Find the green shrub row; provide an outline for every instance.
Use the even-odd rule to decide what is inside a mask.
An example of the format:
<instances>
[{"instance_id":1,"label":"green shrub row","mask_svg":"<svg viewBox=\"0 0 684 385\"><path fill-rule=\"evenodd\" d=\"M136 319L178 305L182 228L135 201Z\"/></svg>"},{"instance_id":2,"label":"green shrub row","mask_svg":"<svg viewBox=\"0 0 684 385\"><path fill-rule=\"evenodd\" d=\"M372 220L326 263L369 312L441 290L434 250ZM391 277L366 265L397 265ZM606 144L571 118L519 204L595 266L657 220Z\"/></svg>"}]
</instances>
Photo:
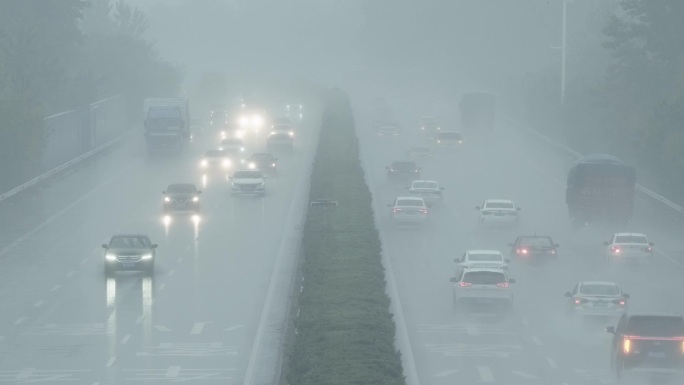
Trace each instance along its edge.
<instances>
[{"instance_id":1,"label":"green shrub row","mask_svg":"<svg viewBox=\"0 0 684 385\"><path fill-rule=\"evenodd\" d=\"M291 385L382 384L405 384L400 356L394 345L395 327L389 308L390 303L385 291L384 271L381 262L381 245L374 221L370 194L358 156L358 146L350 104L347 95L336 89L326 94L326 98L318 147L312 171L310 194L311 200L330 199L339 201L337 209L309 208L302 241L304 289L299 298L299 315L295 321L296 334L287 364L287 382Z\"/></svg>"}]
</instances>

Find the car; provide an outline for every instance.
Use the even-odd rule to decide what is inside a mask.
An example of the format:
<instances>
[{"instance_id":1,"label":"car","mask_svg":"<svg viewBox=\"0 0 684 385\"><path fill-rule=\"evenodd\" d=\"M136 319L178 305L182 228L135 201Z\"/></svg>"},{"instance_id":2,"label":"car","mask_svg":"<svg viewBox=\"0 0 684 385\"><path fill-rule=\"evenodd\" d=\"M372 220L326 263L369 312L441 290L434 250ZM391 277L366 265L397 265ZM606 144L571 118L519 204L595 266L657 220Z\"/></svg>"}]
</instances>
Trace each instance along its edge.
<instances>
[{"instance_id":1,"label":"car","mask_svg":"<svg viewBox=\"0 0 684 385\"><path fill-rule=\"evenodd\" d=\"M396 137L400 135L401 131L399 127L395 125L389 124L382 124L377 127L377 128L376 132L378 137Z\"/></svg>"},{"instance_id":2,"label":"car","mask_svg":"<svg viewBox=\"0 0 684 385\"><path fill-rule=\"evenodd\" d=\"M266 123L266 115L265 110L258 107L251 107L243 106L237 120L238 126L241 129L246 131L259 132L263 128Z\"/></svg>"},{"instance_id":3,"label":"car","mask_svg":"<svg viewBox=\"0 0 684 385\"><path fill-rule=\"evenodd\" d=\"M684 368L684 318L681 314L667 313L630 313L626 312L620 318L616 326L609 326L605 330L612 335L610 359L612 372L618 381L623 380L625 376L636 377L640 374L645 374L649 376L654 374L675 375L681 376Z\"/></svg>"},{"instance_id":4,"label":"car","mask_svg":"<svg viewBox=\"0 0 684 385\"><path fill-rule=\"evenodd\" d=\"M111 236L109 243L101 245L104 250L104 265L105 275L120 270L143 270L149 273L153 272L155 263L157 244L152 243L147 235L141 234L120 234Z\"/></svg>"},{"instance_id":5,"label":"car","mask_svg":"<svg viewBox=\"0 0 684 385\"><path fill-rule=\"evenodd\" d=\"M507 244L511 247L510 256L517 256L521 260L535 260L538 258L553 257L557 257L557 250L560 246L554 242L551 237L538 235L525 235L516 238L515 242Z\"/></svg>"},{"instance_id":6,"label":"car","mask_svg":"<svg viewBox=\"0 0 684 385\"><path fill-rule=\"evenodd\" d=\"M288 115L289 116L293 114L299 114L303 112L303 105L299 103L288 103L286 106L286 111Z\"/></svg>"},{"instance_id":7,"label":"car","mask_svg":"<svg viewBox=\"0 0 684 385\"><path fill-rule=\"evenodd\" d=\"M179 213L188 212L195 213L199 212L200 206L200 200L199 195L203 192L197 189L195 185L191 183L176 183L174 184L169 184L166 190L162 191L163 197L163 209L164 213L171 213L169 212Z\"/></svg>"},{"instance_id":8,"label":"car","mask_svg":"<svg viewBox=\"0 0 684 385\"><path fill-rule=\"evenodd\" d=\"M435 133L441 130L440 125L436 118L428 116L420 117L419 124L420 130L428 135L433 134L437 134Z\"/></svg>"},{"instance_id":9,"label":"car","mask_svg":"<svg viewBox=\"0 0 684 385\"><path fill-rule=\"evenodd\" d=\"M250 158L246 160L247 168L251 170L259 170L264 173L275 174L277 173L277 158L269 153L254 153Z\"/></svg>"},{"instance_id":10,"label":"car","mask_svg":"<svg viewBox=\"0 0 684 385\"><path fill-rule=\"evenodd\" d=\"M433 152L431 148L429 147L411 147L407 152L408 156L412 158L432 158L433 156Z\"/></svg>"},{"instance_id":11,"label":"car","mask_svg":"<svg viewBox=\"0 0 684 385\"><path fill-rule=\"evenodd\" d=\"M212 112L211 110L209 122L212 127L224 127L227 123L228 125L228 114L226 111L222 110L213 110Z\"/></svg>"},{"instance_id":12,"label":"car","mask_svg":"<svg viewBox=\"0 0 684 385\"><path fill-rule=\"evenodd\" d=\"M231 182L231 194L233 195L237 194L252 195L265 195L265 181L267 177L259 170L238 170L229 178Z\"/></svg>"},{"instance_id":13,"label":"car","mask_svg":"<svg viewBox=\"0 0 684 385\"><path fill-rule=\"evenodd\" d=\"M605 281L581 281L576 284L572 291L564 293L567 299L566 308L566 313L570 315L590 316L594 317L598 316L603 317L620 316L627 310L628 306L627 302L629 295L623 292L617 283Z\"/></svg>"},{"instance_id":14,"label":"car","mask_svg":"<svg viewBox=\"0 0 684 385\"><path fill-rule=\"evenodd\" d=\"M488 199L483 202L481 206L476 206L476 210L480 212L479 222L481 225L492 226L511 226L519 224L519 212L521 208L516 206L514 202L510 200L496 199Z\"/></svg>"},{"instance_id":15,"label":"car","mask_svg":"<svg viewBox=\"0 0 684 385\"><path fill-rule=\"evenodd\" d=\"M466 304L486 304L495 306L502 305L506 308L511 308L513 303L514 296L510 285L515 283L515 279L508 277L505 270L498 268L488 268L476 267L474 268L465 268L461 269L457 276L450 279L453 284L453 305L455 309Z\"/></svg>"},{"instance_id":16,"label":"car","mask_svg":"<svg viewBox=\"0 0 684 385\"><path fill-rule=\"evenodd\" d=\"M278 118L274 120L271 129L271 134L280 133L284 133L290 136L290 137L294 137L294 129L292 124L289 118Z\"/></svg>"},{"instance_id":17,"label":"car","mask_svg":"<svg viewBox=\"0 0 684 385\"><path fill-rule=\"evenodd\" d=\"M461 134L456 131L440 131L435 137L435 142L439 145L444 146L448 146L459 145L463 143L463 139Z\"/></svg>"},{"instance_id":18,"label":"car","mask_svg":"<svg viewBox=\"0 0 684 385\"><path fill-rule=\"evenodd\" d=\"M428 206L422 198L418 197L397 197L393 203L387 205L391 208L390 212L390 216L393 222L397 224L420 224L425 223L428 219Z\"/></svg>"},{"instance_id":19,"label":"car","mask_svg":"<svg viewBox=\"0 0 684 385\"><path fill-rule=\"evenodd\" d=\"M654 243L649 241L645 234L639 233L615 233L608 241L604 242L605 250L605 257L607 262L616 262L628 260L634 261L637 260L649 260L653 253Z\"/></svg>"},{"instance_id":20,"label":"car","mask_svg":"<svg viewBox=\"0 0 684 385\"><path fill-rule=\"evenodd\" d=\"M267 140L267 147L270 149L278 148L282 148L291 150L293 147L293 137L285 133L276 132L271 134L270 135Z\"/></svg>"},{"instance_id":21,"label":"car","mask_svg":"<svg viewBox=\"0 0 684 385\"><path fill-rule=\"evenodd\" d=\"M241 139L237 138L226 138L221 141L221 145L220 150L225 151L229 153L243 152L245 151L245 147L244 143Z\"/></svg>"},{"instance_id":22,"label":"car","mask_svg":"<svg viewBox=\"0 0 684 385\"><path fill-rule=\"evenodd\" d=\"M388 181L397 180L402 181L419 179L421 174L421 168L415 162L409 161L396 161L391 163L391 165L386 167Z\"/></svg>"},{"instance_id":23,"label":"car","mask_svg":"<svg viewBox=\"0 0 684 385\"><path fill-rule=\"evenodd\" d=\"M226 123L226 125L221 129L220 134L220 139L223 140L233 138L240 138L244 137L245 129L241 128L238 124L234 123Z\"/></svg>"},{"instance_id":24,"label":"car","mask_svg":"<svg viewBox=\"0 0 684 385\"><path fill-rule=\"evenodd\" d=\"M497 250L468 250L459 258L454 259L454 261L464 268L494 268L507 269L510 262L510 260L504 258L502 253Z\"/></svg>"},{"instance_id":25,"label":"car","mask_svg":"<svg viewBox=\"0 0 684 385\"><path fill-rule=\"evenodd\" d=\"M200 162L200 167L206 172L226 171L233 167L234 165L229 153L223 150L207 150L203 158Z\"/></svg>"},{"instance_id":26,"label":"car","mask_svg":"<svg viewBox=\"0 0 684 385\"><path fill-rule=\"evenodd\" d=\"M415 180L411 182L411 186L407 188L411 196L415 196L423 198L425 202L433 204L437 202L441 202L443 197L442 190L443 192L444 188L440 186L438 182L433 180Z\"/></svg>"}]
</instances>

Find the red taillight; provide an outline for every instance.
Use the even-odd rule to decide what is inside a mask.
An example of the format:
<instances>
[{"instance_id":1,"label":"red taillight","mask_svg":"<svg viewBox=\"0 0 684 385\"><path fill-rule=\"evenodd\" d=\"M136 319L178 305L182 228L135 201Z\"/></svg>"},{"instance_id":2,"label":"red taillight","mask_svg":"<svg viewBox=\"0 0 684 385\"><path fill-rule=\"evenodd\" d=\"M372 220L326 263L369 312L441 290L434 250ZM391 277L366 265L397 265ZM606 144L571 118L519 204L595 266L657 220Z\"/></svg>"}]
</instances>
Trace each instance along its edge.
<instances>
[{"instance_id":1,"label":"red taillight","mask_svg":"<svg viewBox=\"0 0 684 385\"><path fill-rule=\"evenodd\" d=\"M647 252L652 252L653 250L654 249L650 246L649 245L646 249Z\"/></svg>"},{"instance_id":2,"label":"red taillight","mask_svg":"<svg viewBox=\"0 0 684 385\"><path fill-rule=\"evenodd\" d=\"M615 253L620 253L620 248L615 246L611 246L611 251Z\"/></svg>"},{"instance_id":3,"label":"red taillight","mask_svg":"<svg viewBox=\"0 0 684 385\"><path fill-rule=\"evenodd\" d=\"M461 287L468 287L472 286L472 283L466 282L460 282L459 285Z\"/></svg>"},{"instance_id":4,"label":"red taillight","mask_svg":"<svg viewBox=\"0 0 684 385\"><path fill-rule=\"evenodd\" d=\"M631 352L631 340L627 338L624 338L623 343L623 353L628 354Z\"/></svg>"},{"instance_id":5,"label":"red taillight","mask_svg":"<svg viewBox=\"0 0 684 385\"><path fill-rule=\"evenodd\" d=\"M497 283L496 286L499 287L503 288L507 288L509 287L509 283L508 282L504 282L502 283Z\"/></svg>"},{"instance_id":6,"label":"red taillight","mask_svg":"<svg viewBox=\"0 0 684 385\"><path fill-rule=\"evenodd\" d=\"M621 306L625 306L626 304L626 303L625 299L617 299L613 301L613 303Z\"/></svg>"},{"instance_id":7,"label":"red taillight","mask_svg":"<svg viewBox=\"0 0 684 385\"><path fill-rule=\"evenodd\" d=\"M588 301L584 298L581 298L577 297L574 299L574 303L577 305L582 304L587 302Z\"/></svg>"}]
</instances>

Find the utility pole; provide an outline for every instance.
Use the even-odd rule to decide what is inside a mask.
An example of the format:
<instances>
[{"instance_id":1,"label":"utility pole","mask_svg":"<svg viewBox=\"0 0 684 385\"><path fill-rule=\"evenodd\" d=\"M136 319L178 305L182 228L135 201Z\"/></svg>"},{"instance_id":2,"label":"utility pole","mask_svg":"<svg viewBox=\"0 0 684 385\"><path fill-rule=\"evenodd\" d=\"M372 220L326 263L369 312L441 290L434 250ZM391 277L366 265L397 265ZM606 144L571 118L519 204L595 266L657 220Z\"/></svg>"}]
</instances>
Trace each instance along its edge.
<instances>
[{"instance_id":1,"label":"utility pole","mask_svg":"<svg viewBox=\"0 0 684 385\"><path fill-rule=\"evenodd\" d=\"M559 47L552 47L552 48L561 50L562 61L561 66L561 93L560 97L562 106L565 101L566 77L566 21L567 3L574 1L572 0L562 0L562 45Z\"/></svg>"}]
</instances>

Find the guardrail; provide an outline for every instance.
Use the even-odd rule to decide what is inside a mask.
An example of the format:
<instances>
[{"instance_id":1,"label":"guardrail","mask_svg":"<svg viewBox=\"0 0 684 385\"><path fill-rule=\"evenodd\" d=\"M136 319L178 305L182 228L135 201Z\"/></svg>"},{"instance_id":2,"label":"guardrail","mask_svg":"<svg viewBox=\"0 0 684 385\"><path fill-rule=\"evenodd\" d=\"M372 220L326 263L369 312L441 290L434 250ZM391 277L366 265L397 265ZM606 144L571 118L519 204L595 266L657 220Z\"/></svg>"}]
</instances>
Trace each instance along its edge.
<instances>
[{"instance_id":1,"label":"guardrail","mask_svg":"<svg viewBox=\"0 0 684 385\"><path fill-rule=\"evenodd\" d=\"M555 147L560 149L578 159L584 156L584 155L563 144L557 142L537 131L523 125L508 116L504 116L504 118L518 128L534 136L539 139L548 143ZM679 214L684 215L684 208L661 195L640 184L636 184L636 190L649 198L650 198L679 213Z\"/></svg>"},{"instance_id":2,"label":"guardrail","mask_svg":"<svg viewBox=\"0 0 684 385\"><path fill-rule=\"evenodd\" d=\"M79 162L89 157L122 140L135 130L132 129L122 135L103 144L59 166L42 174L15 188L0 195L0 202L1 202L36 184L61 172Z\"/></svg>"}]
</instances>

